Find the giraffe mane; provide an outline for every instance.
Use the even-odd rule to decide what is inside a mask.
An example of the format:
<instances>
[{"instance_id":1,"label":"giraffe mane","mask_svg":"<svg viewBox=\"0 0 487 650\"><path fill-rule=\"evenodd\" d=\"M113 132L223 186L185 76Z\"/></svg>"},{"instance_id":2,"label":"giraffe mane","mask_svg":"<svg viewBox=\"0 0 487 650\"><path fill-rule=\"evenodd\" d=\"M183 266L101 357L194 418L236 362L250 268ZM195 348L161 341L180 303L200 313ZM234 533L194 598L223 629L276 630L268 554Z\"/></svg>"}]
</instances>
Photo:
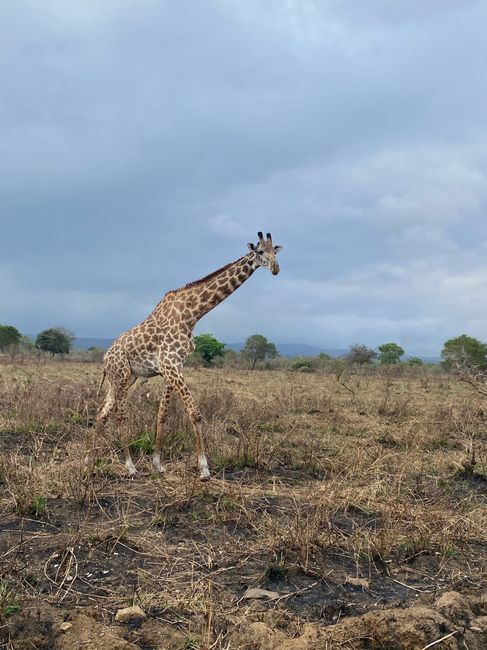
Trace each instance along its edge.
<instances>
[{"instance_id":1,"label":"giraffe mane","mask_svg":"<svg viewBox=\"0 0 487 650\"><path fill-rule=\"evenodd\" d=\"M226 270L231 267L242 259L244 258L242 257L234 261L227 264L213 272L202 278L188 283L181 287L176 289L170 290L165 294L165 297L171 294L175 294L181 292L185 290L204 283L210 280L220 273Z\"/></svg>"}]
</instances>

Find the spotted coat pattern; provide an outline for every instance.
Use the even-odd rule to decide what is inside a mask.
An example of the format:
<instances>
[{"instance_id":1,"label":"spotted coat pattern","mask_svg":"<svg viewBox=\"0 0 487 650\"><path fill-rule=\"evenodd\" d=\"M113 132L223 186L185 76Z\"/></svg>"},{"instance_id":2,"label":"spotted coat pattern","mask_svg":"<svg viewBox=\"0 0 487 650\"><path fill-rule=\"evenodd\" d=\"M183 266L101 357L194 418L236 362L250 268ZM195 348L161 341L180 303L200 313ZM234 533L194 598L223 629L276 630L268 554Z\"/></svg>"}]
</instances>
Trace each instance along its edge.
<instances>
[{"instance_id":1,"label":"spotted coat pattern","mask_svg":"<svg viewBox=\"0 0 487 650\"><path fill-rule=\"evenodd\" d=\"M104 357L104 377L109 385L105 400L98 413L96 431L99 432L111 414L115 416L123 444L126 468L130 476L135 474L136 470L130 455L126 416L128 388L139 378L144 381L159 374L165 379L165 388L158 411L153 460L154 468L160 472L164 471L160 458L165 429L166 414L171 395L175 393L181 399L190 418L194 431L201 479L207 479L209 475L202 434L202 417L183 376L182 368L185 360L194 349L192 332L196 322L231 294L261 266L269 268L275 276L280 270L275 255L282 247L273 246L270 233L265 240L259 232L259 241L257 245L249 244L249 253L200 280L168 292L145 320L120 336L107 351Z\"/></svg>"}]
</instances>

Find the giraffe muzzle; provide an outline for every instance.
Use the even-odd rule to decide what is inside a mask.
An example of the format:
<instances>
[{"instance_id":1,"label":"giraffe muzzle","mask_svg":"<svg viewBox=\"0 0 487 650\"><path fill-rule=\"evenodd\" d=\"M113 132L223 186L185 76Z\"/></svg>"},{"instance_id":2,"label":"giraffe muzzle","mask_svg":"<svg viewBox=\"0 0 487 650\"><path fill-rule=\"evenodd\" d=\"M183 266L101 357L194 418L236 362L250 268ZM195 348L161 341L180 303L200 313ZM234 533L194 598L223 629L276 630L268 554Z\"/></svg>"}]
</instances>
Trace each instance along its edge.
<instances>
[{"instance_id":1,"label":"giraffe muzzle","mask_svg":"<svg viewBox=\"0 0 487 650\"><path fill-rule=\"evenodd\" d=\"M277 275L279 273L280 269L279 264L276 262L271 265L271 271L273 275Z\"/></svg>"}]
</instances>

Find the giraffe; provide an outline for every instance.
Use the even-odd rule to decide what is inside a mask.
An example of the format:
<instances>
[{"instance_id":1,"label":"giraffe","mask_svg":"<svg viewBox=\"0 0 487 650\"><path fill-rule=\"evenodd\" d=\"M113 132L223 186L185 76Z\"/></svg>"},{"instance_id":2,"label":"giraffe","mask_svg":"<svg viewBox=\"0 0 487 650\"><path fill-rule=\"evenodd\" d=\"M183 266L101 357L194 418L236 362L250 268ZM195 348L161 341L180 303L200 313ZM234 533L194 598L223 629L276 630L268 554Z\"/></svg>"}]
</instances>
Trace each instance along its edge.
<instances>
[{"instance_id":1,"label":"giraffe","mask_svg":"<svg viewBox=\"0 0 487 650\"><path fill-rule=\"evenodd\" d=\"M191 421L194 430L200 478L206 481L210 476L202 436L202 416L191 394L182 372L183 363L195 348L192 333L195 323L230 295L250 277L258 267L268 268L274 276L280 271L276 256L283 246L274 246L269 232L264 240L263 233L259 231L257 244L249 243L247 254L201 279L166 293L149 316L139 324L124 333L113 343L104 356L104 369L99 394L105 378L108 383L108 391L104 402L98 411L95 434L99 434L113 411L122 440L125 458L125 465L129 476L136 475L136 470L130 454L126 415L128 389L138 379L144 381L159 375L163 377L165 385L158 411L152 463L157 472L165 472L161 462L161 448L164 437L166 416L170 398L173 393L181 399Z\"/></svg>"}]
</instances>

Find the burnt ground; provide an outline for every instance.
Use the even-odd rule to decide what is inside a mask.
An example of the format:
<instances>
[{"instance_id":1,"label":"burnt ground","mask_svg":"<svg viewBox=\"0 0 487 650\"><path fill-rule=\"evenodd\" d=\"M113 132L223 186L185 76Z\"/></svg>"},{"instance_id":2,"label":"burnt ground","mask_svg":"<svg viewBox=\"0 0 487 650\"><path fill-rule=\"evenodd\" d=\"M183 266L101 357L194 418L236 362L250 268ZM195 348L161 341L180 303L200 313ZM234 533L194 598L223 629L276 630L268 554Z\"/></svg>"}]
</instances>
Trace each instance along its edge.
<instances>
[{"instance_id":1,"label":"burnt ground","mask_svg":"<svg viewBox=\"0 0 487 650\"><path fill-rule=\"evenodd\" d=\"M90 433L89 424L60 429L50 426L5 427L0 437L3 464L0 542L0 641L5 648L138 648L142 649L251 648L421 648L444 637L439 648L487 648L487 541L484 534L487 486L482 467L453 469L439 478L431 469L400 483L402 494L393 487L384 492L398 471L406 471L390 457L390 437L376 444L376 456L367 460L372 466L383 453L388 471L373 498L366 480L376 481L376 475L365 475L365 482L309 459L309 448L303 451L308 462L290 462L287 451L275 464L258 461L247 452L216 458L213 478L207 483L199 482L192 455L173 441L165 476L154 475L144 448L134 452L140 474L134 479L126 478L116 453L100 452L93 475L85 474L77 461L85 443L79 432ZM138 604L147 615L143 621L115 622L117 609ZM251 587L275 592L273 599L245 597ZM393 454L409 453L400 441L393 445ZM323 416L321 409L311 415L316 429Z\"/></svg>"}]
</instances>

